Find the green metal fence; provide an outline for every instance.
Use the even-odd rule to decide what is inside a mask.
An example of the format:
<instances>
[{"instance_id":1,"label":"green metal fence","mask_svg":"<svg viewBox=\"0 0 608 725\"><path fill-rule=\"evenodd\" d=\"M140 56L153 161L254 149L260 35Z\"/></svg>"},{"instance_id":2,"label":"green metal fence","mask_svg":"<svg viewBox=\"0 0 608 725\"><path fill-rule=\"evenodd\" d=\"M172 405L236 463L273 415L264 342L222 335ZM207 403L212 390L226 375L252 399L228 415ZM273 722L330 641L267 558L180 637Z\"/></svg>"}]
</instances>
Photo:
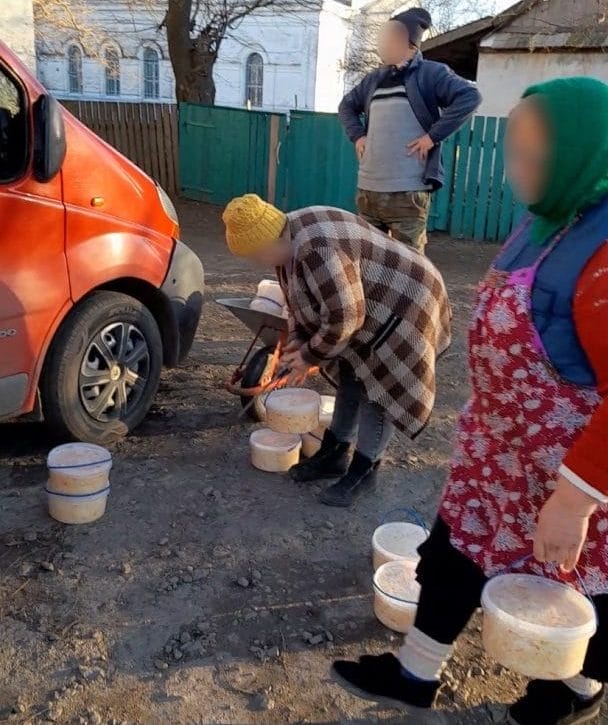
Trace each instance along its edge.
<instances>
[{"instance_id":1,"label":"green metal fence","mask_svg":"<svg viewBox=\"0 0 608 725\"><path fill-rule=\"evenodd\" d=\"M268 164L271 153L271 129L278 124L285 126L285 117L266 113L182 103L179 107L179 171L181 191L186 197L221 205L238 195L249 192L254 192L266 197L269 183L269 169L272 177L272 164Z\"/></svg>"},{"instance_id":2,"label":"green metal fence","mask_svg":"<svg viewBox=\"0 0 608 725\"><path fill-rule=\"evenodd\" d=\"M293 111L288 116L243 110L180 104L180 181L184 196L223 205L234 196L250 191L260 194L287 211L317 203L355 210L357 164L353 146L347 139L335 114ZM446 177L444 188L434 194L429 223L429 230L444 231L457 238L470 238L482 241L504 240L521 212L504 177L503 141L506 122L504 118L476 117L443 144L443 154Z\"/></svg>"}]
</instances>

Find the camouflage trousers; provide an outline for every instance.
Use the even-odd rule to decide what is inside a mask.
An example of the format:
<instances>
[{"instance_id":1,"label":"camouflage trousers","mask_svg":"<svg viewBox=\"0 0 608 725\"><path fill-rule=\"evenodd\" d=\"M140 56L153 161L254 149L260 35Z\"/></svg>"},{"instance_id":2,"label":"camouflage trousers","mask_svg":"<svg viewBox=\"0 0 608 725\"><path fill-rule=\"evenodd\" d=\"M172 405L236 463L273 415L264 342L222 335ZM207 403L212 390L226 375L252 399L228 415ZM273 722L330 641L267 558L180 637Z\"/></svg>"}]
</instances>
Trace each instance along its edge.
<instances>
[{"instance_id":1,"label":"camouflage trousers","mask_svg":"<svg viewBox=\"0 0 608 725\"><path fill-rule=\"evenodd\" d=\"M357 191L357 204L359 215L369 223L387 233L395 239L408 244L423 253L427 242L427 234L426 229L431 201L430 191L401 192L378 192L362 190Z\"/></svg>"}]
</instances>

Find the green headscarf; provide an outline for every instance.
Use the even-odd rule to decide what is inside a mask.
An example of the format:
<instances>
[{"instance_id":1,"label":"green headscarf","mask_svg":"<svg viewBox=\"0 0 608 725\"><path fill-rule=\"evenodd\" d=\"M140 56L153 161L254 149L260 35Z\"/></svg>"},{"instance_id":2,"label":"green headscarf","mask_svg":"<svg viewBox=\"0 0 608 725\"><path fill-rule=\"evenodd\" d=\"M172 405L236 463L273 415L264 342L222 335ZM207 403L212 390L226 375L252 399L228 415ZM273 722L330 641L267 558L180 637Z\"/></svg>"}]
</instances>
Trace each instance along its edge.
<instances>
[{"instance_id":1,"label":"green headscarf","mask_svg":"<svg viewBox=\"0 0 608 725\"><path fill-rule=\"evenodd\" d=\"M532 225L532 240L541 244L546 242L562 228L574 220L578 213L595 204L608 194L608 85L596 79L587 77L574 77L554 80L532 86L525 91L524 98L533 96L539 103L547 118L551 135L551 154L547 177L548 181L542 200L528 207L536 217Z\"/></svg>"}]
</instances>

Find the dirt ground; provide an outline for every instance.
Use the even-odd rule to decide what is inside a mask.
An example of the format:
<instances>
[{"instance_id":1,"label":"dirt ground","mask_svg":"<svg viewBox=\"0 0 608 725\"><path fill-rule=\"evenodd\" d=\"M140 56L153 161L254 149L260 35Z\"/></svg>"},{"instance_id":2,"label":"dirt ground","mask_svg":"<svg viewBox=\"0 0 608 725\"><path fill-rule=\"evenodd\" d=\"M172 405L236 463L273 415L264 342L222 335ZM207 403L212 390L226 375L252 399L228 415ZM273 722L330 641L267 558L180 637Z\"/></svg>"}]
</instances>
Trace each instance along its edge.
<instances>
[{"instance_id":1,"label":"dirt ground","mask_svg":"<svg viewBox=\"0 0 608 725\"><path fill-rule=\"evenodd\" d=\"M396 648L400 639L377 623L372 612L370 544L372 532L385 513L397 507L414 506L431 522L444 477L455 417L467 394L465 331L474 286L496 250L443 238L434 239L429 253L446 277L455 309L455 343L439 364L439 398L432 423L415 444L399 439L393 444L377 491L348 511L329 509L316 502L317 487L294 485L287 477L252 470L248 460L249 423L238 419L239 402L224 391L223 384L252 339L244 326L212 301L217 297L251 294L259 276L225 253L216 209L190 203L181 205L183 236L203 258L207 275L206 307L191 357L185 368L165 373L156 403L144 424L115 450L110 505L104 518L91 526L65 527L49 519L44 506L45 456L55 442L41 425L23 424L0 427L0 722L171 725L230 723L501 723L505 707L521 690L524 683L483 656L477 620L460 640L440 696L440 710L430 715L383 709L345 693L328 678L331 658Z\"/></svg>"}]
</instances>

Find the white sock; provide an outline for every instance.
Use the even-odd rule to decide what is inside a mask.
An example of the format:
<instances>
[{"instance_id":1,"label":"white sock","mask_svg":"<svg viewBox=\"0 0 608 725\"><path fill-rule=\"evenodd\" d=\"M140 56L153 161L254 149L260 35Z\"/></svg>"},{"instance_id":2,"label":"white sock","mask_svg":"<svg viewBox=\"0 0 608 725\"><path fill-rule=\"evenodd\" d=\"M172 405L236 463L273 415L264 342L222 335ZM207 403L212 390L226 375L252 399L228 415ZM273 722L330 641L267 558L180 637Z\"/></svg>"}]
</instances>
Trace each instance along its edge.
<instances>
[{"instance_id":1,"label":"white sock","mask_svg":"<svg viewBox=\"0 0 608 725\"><path fill-rule=\"evenodd\" d=\"M398 654L398 658L403 668L419 679L430 681L438 681L452 651L452 646L443 644L432 639L414 627L407 635L403 645Z\"/></svg>"},{"instance_id":2,"label":"white sock","mask_svg":"<svg viewBox=\"0 0 608 725\"><path fill-rule=\"evenodd\" d=\"M596 680L579 675L563 681L567 686L584 700L591 700L602 690L602 683Z\"/></svg>"}]
</instances>

